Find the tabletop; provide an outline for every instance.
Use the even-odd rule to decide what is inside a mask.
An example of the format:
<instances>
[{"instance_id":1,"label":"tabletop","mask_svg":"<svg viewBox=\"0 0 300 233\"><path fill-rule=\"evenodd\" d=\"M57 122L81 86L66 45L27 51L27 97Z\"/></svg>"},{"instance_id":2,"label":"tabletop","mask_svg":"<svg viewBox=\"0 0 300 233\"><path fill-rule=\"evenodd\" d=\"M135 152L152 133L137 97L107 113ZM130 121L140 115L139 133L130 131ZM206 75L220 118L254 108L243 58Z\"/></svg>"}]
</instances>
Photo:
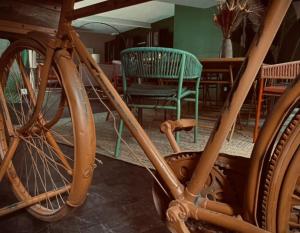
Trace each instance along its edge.
<instances>
[{"instance_id":1,"label":"tabletop","mask_svg":"<svg viewBox=\"0 0 300 233\"><path fill-rule=\"evenodd\" d=\"M203 69L210 69L214 68L218 69L222 68L226 68L239 66L239 68L244 61L246 59L243 57L235 57L233 58L199 58L199 60L203 66Z\"/></svg>"}]
</instances>

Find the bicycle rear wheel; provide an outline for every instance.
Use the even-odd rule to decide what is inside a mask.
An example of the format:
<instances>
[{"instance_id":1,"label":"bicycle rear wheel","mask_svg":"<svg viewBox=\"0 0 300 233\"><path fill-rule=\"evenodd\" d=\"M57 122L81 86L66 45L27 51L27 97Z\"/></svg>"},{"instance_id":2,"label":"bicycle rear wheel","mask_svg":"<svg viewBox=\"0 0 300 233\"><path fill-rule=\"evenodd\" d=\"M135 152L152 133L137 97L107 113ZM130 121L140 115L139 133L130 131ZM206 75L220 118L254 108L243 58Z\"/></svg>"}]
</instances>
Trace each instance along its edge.
<instances>
[{"instance_id":1,"label":"bicycle rear wheel","mask_svg":"<svg viewBox=\"0 0 300 233\"><path fill-rule=\"evenodd\" d=\"M29 120L36 107L37 98L40 91L41 76L32 62L26 62L26 57L36 57L35 61L41 63L45 62L45 46L33 40L25 39L12 43L3 54L0 60L0 77L3 94L1 101L4 118L4 131L0 134L2 146L0 155L2 159L10 153L14 153L12 161L7 170L7 175L12 185L14 193L20 202L34 202L27 208L30 213L41 220L48 221L58 220L64 216L71 210L84 202L92 177L95 155L95 132L92 114L89 102L79 77L77 70L68 53L64 49L56 52L48 77L47 87L42 107L37 120L27 130L20 130Z\"/></svg>"}]
</instances>

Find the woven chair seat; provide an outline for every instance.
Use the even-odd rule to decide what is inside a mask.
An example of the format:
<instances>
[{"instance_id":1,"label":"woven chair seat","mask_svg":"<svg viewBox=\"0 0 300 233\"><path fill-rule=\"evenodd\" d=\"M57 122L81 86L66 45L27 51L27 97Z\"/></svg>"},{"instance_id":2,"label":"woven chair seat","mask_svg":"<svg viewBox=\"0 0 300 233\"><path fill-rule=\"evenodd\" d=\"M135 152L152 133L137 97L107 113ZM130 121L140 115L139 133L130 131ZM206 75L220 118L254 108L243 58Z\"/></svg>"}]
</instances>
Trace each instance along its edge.
<instances>
[{"instance_id":1,"label":"woven chair seat","mask_svg":"<svg viewBox=\"0 0 300 233\"><path fill-rule=\"evenodd\" d=\"M133 83L127 90L127 94L130 96L139 96L158 97L169 97L177 95L178 91L178 86L170 86L166 85L162 86L149 84L137 84ZM182 89L183 93L187 88L183 87Z\"/></svg>"}]
</instances>

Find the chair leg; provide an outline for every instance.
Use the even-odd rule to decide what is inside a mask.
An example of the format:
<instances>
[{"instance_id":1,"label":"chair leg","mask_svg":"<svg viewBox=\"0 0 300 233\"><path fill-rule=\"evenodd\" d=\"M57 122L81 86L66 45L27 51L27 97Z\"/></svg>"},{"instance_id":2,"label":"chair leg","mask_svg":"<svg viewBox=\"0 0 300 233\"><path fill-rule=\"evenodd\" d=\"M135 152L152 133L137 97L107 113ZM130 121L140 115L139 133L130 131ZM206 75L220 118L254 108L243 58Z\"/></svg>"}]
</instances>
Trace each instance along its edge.
<instances>
[{"instance_id":1,"label":"chair leg","mask_svg":"<svg viewBox=\"0 0 300 233\"><path fill-rule=\"evenodd\" d=\"M124 123L122 119L120 119L119 127L118 132L117 139L115 147L115 151L114 152L115 158L118 158L120 156L121 140L124 127Z\"/></svg>"},{"instance_id":2,"label":"chair leg","mask_svg":"<svg viewBox=\"0 0 300 233\"><path fill-rule=\"evenodd\" d=\"M164 109L164 121L168 120L167 119L167 111L168 110Z\"/></svg>"},{"instance_id":3,"label":"chair leg","mask_svg":"<svg viewBox=\"0 0 300 233\"><path fill-rule=\"evenodd\" d=\"M142 126L143 124L143 109L142 108L138 108L138 121L139 121Z\"/></svg>"},{"instance_id":4,"label":"chair leg","mask_svg":"<svg viewBox=\"0 0 300 233\"><path fill-rule=\"evenodd\" d=\"M207 93L208 93L207 89L207 85L205 83L203 86L203 90L204 94L203 92L204 100L204 105L205 107L208 106L207 100L208 102L208 97Z\"/></svg>"},{"instance_id":5,"label":"chair leg","mask_svg":"<svg viewBox=\"0 0 300 233\"><path fill-rule=\"evenodd\" d=\"M177 120L180 120L181 116L181 100L179 100L181 99L177 100L177 106L176 110L177 112L176 114ZM176 132L175 134L176 142L179 143L179 132Z\"/></svg>"},{"instance_id":6,"label":"chair leg","mask_svg":"<svg viewBox=\"0 0 300 233\"><path fill-rule=\"evenodd\" d=\"M194 128L194 143L196 143L198 138L198 129L199 121L198 123L199 117L199 88L196 92L195 99L195 118L196 124Z\"/></svg>"},{"instance_id":7,"label":"chair leg","mask_svg":"<svg viewBox=\"0 0 300 233\"><path fill-rule=\"evenodd\" d=\"M110 117L110 112L107 112L106 119L105 121L108 121Z\"/></svg>"}]
</instances>

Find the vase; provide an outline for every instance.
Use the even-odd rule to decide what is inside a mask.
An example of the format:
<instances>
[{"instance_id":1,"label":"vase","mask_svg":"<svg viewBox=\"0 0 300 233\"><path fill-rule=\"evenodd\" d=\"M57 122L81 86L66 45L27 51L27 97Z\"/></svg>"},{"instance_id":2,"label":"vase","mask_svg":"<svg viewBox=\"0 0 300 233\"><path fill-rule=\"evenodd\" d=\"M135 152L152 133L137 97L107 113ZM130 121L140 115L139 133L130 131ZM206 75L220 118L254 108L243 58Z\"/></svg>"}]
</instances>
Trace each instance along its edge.
<instances>
[{"instance_id":1,"label":"vase","mask_svg":"<svg viewBox=\"0 0 300 233\"><path fill-rule=\"evenodd\" d=\"M226 58L232 58L233 56L232 42L230 38L224 38L222 42L222 44L221 57Z\"/></svg>"}]
</instances>

